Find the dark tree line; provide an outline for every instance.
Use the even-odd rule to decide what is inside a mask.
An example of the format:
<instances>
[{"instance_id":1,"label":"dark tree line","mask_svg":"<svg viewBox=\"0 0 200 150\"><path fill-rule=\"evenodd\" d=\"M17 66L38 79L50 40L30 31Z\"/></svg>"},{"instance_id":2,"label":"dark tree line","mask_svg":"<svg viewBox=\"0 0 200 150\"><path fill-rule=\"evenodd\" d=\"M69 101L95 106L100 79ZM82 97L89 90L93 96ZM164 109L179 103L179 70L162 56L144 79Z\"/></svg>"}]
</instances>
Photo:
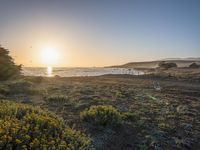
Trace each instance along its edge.
<instances>
[{"instance_id":1,"label":"dark tree line","mask_svg":"<svg viewBox=\"0 0 200 150\"><path fill-rule=\"evenodd\" d=\"M14 78L20 75L21 67L21 65L16 65L13 60L13 58L9 55L9 51L6 49L0 46L0 80L5 80L10 78Z\"/></svg>"}]
</instances>

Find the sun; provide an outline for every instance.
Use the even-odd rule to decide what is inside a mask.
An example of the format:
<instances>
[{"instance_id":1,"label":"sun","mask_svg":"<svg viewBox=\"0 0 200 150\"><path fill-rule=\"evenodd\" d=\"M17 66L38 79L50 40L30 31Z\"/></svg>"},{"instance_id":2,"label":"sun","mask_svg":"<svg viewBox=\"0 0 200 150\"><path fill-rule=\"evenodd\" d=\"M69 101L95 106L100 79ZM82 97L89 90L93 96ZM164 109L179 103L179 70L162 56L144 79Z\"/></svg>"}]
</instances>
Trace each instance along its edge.
<instances>
[{"instance_id":1,"label":"sun","mask_svg":"<svg viewBox=\"0 0 200 150\"><path fill-rule=\"evenodd\" d=\"M41 51L41 57L42 61L45 65L50 66L54 65L58 63L59 54L57 49L53 48L43 48Z\"/></svg>"}]
</instances>

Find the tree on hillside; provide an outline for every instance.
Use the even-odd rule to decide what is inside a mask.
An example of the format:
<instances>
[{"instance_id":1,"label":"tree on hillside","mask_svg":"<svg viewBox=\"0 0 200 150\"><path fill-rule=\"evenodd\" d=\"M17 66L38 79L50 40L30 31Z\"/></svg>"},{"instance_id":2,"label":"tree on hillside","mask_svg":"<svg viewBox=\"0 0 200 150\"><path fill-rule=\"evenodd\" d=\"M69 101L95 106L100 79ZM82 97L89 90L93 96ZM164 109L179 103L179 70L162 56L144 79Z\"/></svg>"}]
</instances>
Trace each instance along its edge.
<instances>
[{"instance_id":1,"label":"tree on hillside","mask_svg":"<svg viewBox=\"0 0 200 150\"><path fill-rule=\"evenodd\" d=\"M189 68L194 68L192 69L200 68L200 65L196 64L197 63L193 63L189 65Z\"/></svg>"},{"instance_id":2,"label":"tree on hillside","mask_svg":"<svg viewBox=\"0 0 200 150\"><path fill-rule=\"evenodd\" d=\"M161 62L157 65L161 68L165 69L176 68L177 66L177 64L175 63L167 63L163 61Z\"/></svg>"},{"instance_id":3,"label":"tree on hillside","mask_svg":"<svg viewBox=\"0 0 200 150\"><path fill-rule=\"evenodd\" d=\"M17 77L19 74L20 76L21 66L22 65L16 65L13 60L13 58L9 55L9 51L6 49L0 46L0 80L5 80L10 78Z\"/></svg>"}]
</instances>

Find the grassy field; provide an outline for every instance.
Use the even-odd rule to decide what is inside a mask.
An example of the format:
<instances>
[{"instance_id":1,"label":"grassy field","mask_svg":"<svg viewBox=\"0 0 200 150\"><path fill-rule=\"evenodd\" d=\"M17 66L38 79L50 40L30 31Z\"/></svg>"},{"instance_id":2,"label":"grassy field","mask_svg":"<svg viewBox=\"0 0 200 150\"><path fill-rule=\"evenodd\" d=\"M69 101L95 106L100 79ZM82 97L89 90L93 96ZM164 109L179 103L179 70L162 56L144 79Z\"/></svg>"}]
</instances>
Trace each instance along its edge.
<instances>
[{"instance_id":1,"label":"grassy field","mask_svg":"<svg viewBox=\"0 0 200 150\"><path fill-rule=\"evenodd\" d=\"M92 141L92 145L98 150L129 150L136 149L140 150L153 149L192 149L197 150L200 146L200 88L200 82L199 78L191 79L190 76L173 74L169 76L167 72L166 74L147 75L141 76L119 75L108 75L96 77L73 77L67 78L53 77L49 78L37 77L23 77L20 79L12 81L5 81L0 83L0 98L9 101L14 101L18 103L22 103L34 107L39 106L41 110L47 110L48 112L55 113L58 117L63 118L64 124L75 130L81 131Z\"/></svg>"}]
</instances>

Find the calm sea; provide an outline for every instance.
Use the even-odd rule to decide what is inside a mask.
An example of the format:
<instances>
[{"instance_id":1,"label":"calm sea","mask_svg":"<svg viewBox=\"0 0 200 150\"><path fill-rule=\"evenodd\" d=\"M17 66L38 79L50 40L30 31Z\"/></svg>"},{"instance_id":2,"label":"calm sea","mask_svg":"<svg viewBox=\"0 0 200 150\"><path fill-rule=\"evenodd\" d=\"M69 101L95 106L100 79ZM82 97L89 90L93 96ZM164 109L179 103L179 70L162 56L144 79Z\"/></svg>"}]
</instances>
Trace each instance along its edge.
<instances>
[{"instance_id":1,"label":"calm sea","mask_svg":"<svg viewBox=\"0 0 200 150\"><path fill-rule=\"evenodd\" d=\"M83 68L54 68L50 67L44 68L34 68L26 67L24 68L23 69L23 74L26 76L53 76L57 75L63 77L83 76L97 76L109 74L123 74L136 75L140 75L145 74L141 71L138 71L133 69L121 68L103 68L99 67Z\"/></svg>"}]
</instances>

